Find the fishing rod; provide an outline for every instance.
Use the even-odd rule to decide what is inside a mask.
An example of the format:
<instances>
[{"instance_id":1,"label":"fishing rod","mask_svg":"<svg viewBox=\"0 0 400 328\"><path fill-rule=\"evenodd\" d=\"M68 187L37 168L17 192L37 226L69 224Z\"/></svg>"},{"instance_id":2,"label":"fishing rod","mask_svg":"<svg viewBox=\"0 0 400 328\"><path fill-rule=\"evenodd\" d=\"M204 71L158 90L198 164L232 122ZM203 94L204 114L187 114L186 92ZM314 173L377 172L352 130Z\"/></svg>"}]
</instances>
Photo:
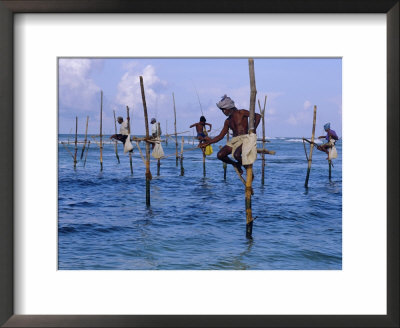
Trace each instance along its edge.
<instances>
[{"instance_id":1,"label":"fishing rod","mask_svg":"<svg viewBox=\"0 0 400 328\"><path fill-rule=\"evenodd\" d=\"M203 116L204 116L201 103L200 100L199 95L197 91L197 89L193 81L192 82L193 86L195 90L199 103L202 115Z\"/></svg>"}]
</instances>

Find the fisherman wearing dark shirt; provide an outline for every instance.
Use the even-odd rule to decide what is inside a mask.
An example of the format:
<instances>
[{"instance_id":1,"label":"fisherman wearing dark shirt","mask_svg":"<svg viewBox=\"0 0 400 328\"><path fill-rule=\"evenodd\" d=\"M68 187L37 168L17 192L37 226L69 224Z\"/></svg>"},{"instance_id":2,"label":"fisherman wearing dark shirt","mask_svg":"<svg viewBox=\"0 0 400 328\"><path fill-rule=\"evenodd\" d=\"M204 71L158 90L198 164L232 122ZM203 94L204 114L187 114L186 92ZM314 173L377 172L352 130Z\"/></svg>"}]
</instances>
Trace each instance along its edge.
<instances>
[{"instance_id":1,"label":"fisherman wearing dark shirt","mask_svg":"<svg viewBox=\"0 0 400 328\"><path fill-rule=\"evenodd\" d=\"M318 146L317 147L318 150L325 152L328 156L327 160L328 158L329 160L329 149L333 147L334 146L336 141L339 139L335 131L331 129L330 128L330 123L326 123L324 126L324 130L327 132L326 136L319 136L318 139L326 139L327 142L322 145Z\"/></svg>"}]
</instances>

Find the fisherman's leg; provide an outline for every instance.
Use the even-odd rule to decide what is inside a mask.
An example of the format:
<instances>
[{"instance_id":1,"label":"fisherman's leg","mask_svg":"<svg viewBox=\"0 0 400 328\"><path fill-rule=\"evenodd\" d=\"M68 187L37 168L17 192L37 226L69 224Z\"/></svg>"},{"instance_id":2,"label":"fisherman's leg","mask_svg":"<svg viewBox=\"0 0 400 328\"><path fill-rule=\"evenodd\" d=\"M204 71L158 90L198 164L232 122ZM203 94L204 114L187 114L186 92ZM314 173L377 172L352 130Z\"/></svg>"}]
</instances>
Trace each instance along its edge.
<instances>
[{"instance_id":1,"label":"fisherman's leg","mask_svg":"<svg viewBox=\"0 0 400 328\"><path fill-rule=\"evenodd\" d=\"M237 165L240 172L242 173L243 171L241 167L242 167L242 145L241 145L235 150L234 155L234 157L237 161L238 164Z\"/></svg>"},{"instance_id":2,"label":"fisherman's leg","mask_svg":"<svg viewBox=\"0 0 400 328\"><path fill-rule=\"evenodd\" d=\"M228 146L225 146L218 152L217 157L218 159L228 164L230 164L236 167L240 173L241 175L243 172L242 168L241 170L241 165L237 162L236 162L229 158L230 153L231 155L232 149L232 148Z\"/></svg>"}]
</instances>

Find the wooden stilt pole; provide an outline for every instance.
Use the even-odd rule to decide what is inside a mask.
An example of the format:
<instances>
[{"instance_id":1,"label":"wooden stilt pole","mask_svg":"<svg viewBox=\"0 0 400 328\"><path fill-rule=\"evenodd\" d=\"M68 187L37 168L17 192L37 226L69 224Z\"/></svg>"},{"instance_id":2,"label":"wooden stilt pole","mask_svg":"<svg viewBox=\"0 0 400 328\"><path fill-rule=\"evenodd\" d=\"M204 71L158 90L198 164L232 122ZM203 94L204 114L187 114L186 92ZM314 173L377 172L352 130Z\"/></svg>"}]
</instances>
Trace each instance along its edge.
<instances>
[{"instance_id":1,"label":"wooden stilt pole","mask_svg":"<svg viewBox=\"0 0 400 328\"><path fill-rule=\"evenodd\" d=\"M150 169L150 146L149 142L146 141L146 175L145 173L146 179L146 206L150 206L150 180L152 179ZM144 87L143 82L143 78L144 77L140 76L140 83L141 89L142 99L144 114L145 125L146 135L146 139L149 139L149 131L148 118L147 107L146 103Z\"/></svg>"},{"instance_id":2,"label":"wooden stilt pole","mask_svg":"<svg viewBox=\"0 0 400 328\"><path fill-rule=\"evenodd\" d=\"M78 151L77 143L77 139L78 123L78 117L76 117L76 121L75 138L75 143L74 141L75 146L74 159L74 169L76 169L77 159L77 149Z\"/></svg>"},{"instance_id":3,"label":"wooden stilt pole","mask_svg":"<svg viewBox=\"0 0 400 328\"><path fill-rule=\"evenodd\" d=\"M246 217L246 238L252 239L253 218L252 214L251 201L252 191L253 169L252 164L246 166L246 171L247 174L246 179L245 197ZM257 93L255 81L254 64L254 60L249 58L249 67L250 85L251 95L250 93L249 126L249 134L254 134L255 132L254 120L255 116L255 109L256 93Z\"/></svg>"},{"instance_id":4,"label":"wooden stilt pole","mask_svg":"<svg viewBox=\"0 0 400 328\"><path fill-rule=\"evenodd\" d=\"M203 177L206 177L206 159L205 150L203 147L202 151L203 155Z\"/></svg>"},{"instance_id":5,"label":"wooden stilt pole","mask_svg":"<svg viewBox=\"0 0 400 328\"><path fill-rule=\"evenodd\" d=\"M332 162L333 161L329 160L329 180L331 180L331 172Z\"/></svg>"},{"instance_id":6,"label":"wooden stilt pole","mask_svg":"<svg viewBox=\"0 0 400 328\"><path fill-rule=\"evenodd\" d=\"M120 163L120 161L118 153L118 142L116 139L114 142L115 153L118 163L119 165ZM114 120L115 130L115 134L117 134L117 130L116 119L115 110L113 110Z\"/></svg>"},{"instance_id":7,"label":"wooden stilt pole","mask_svg":"<svg viewBox=\"0 0 400 328\"><path fill-rule=\"evenodd\" d=\"M167 134L168 136L168 122L166 119L166 134L165 141L167 147L168 145L168 139Z\"/></svg>"},{"instance_id":8,"label":"wooden stilt pole","mask_svg":"<svg viewBox=\"0 0 400 328\"><path fill-rule=\"evenodd\" d=\"M174 93L172 93L173 98L174 114L174 123L175 135L176 151L176 166L178 166L178 144L177 137L176 120L176 111L175 102Z\"/></svg>"},{"instance_id":9,"label":"wooden stilt pole","mask_svg":"<svg viewBox=\"0 0 400 328\"><path fill-rule=\"evenodd\" d=\"M102 128L102 118L103 96L103 91L101 91L101 99L100 116L100 161L101 171L103 171L103 151Z\"/></svg>"},{"instance_id":10,"label":"wooden stilt pole","mask_svg":"<svg viewBox=\"0 0 400 328\"><path fill-rule=\"evenodd\" d=\"M160 140L161 135L160 134L161 129L159 121L157 124L158 127L157 132L157 136ZM158 159L157 162L157 176L160 176L160 159Z\"/></svg>"},{"instance_id":11,"label":"wooden stilt pole","mask_svg":"<svg viewBox=\"0 0 400 328\"><path fill-rule=\"evenodd\" d=\"M310 152L308 159L308 166L306 178L305 182L305 186L307 189L310 173L312 160L312 156L314 145L315 130L316 120L316 114L317 108L318 107L314 106L313 119L312 135L311 139Z\"/></svg>"},{"instance_id":12,"label":"wooden stilt pole","mask_svg":"<svg viewBox=\"0 0 400 328\"><path fill-rule=\"evenodd\" d=\"M88 153L90 145L90 139L88 142L88 148L87 146L86 151L84 163L84 166L85 168Z\"/></svg>"},{"instance_id":13,"label":"wooden stilt pole","mask_svg":"<svg viewBox=\"0 0 400 328\"><path fill-rule=\"evenodd\" d=\"M182 135L181 143L181 147L180 160L181 176L184 176L183 158L184 144L184 138Z\"/></svg>"},{"instance_id":14,"label":"wooden stilt pole","mask_svg":"<svg viewBox=\"0 0 400 328\"><path fill-rule=\"evenodd\" d=\"M258 101L258 103L260 111L262 118L262 134L263 132L262 146L263 152L265 149L265 111L267 96L265 96L263 109L261 109L260 101ZM266 154L262 153L262 163L261 168L262 166L262 171L261 184L264 185L265 177L265 155Z\"/></svg>"},{"instance_id":15,"label":"wooden stilt pole","mask_svg":"<svg viewBox=\"0 0 400 328\"><path fill-rule=\"evenodd\" d=\"M87 116L86 127L85 134L84 145L83 145L80 159L82 160L84 153L87 142L87 136L88 126L89 116Z\"/></svg>"},{"instance_id":16,"label":"wooden stilt pole","mask_svg":"<svg viewBox=\"0 0 400 328\"><path fill-rule=\"evenodd\" d=\"M227 170L227 163L223 162L224 174L224 180L226 180ZM229 141L229 130L228 128L227 139L227 144Z\"/></svg>"},{"instance_id":17,"label":"wooden stilt pole","mask_svg":"<svg viewBox=\"0 0 400 328\"><path fill-rule=\"evenodd\" d=\"M130 128L130 121L129 108L130 107L126 106L127 114L128 128L128 132L130 138L131 129ZM131 173L132 175L133 173L132 156L132 152L129 152L130 167Z\"/></svg>"}]
</instances>

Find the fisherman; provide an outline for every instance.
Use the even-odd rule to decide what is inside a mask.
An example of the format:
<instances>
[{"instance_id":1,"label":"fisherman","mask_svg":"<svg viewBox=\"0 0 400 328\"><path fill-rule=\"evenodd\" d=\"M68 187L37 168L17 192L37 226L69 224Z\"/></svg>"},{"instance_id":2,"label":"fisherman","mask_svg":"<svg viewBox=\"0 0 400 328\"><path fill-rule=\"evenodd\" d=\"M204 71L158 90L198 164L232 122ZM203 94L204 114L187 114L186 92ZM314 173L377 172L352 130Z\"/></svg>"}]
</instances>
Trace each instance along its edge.
<instances>
[{"instance_id":1,"label":"fisherman","mask_svg":"<svg viewBox=\"0 0 400 328\"><path fill-rule=\"evenodd\" d=\"M202 148L210 144L215 143L223 139L226 134L229 133L229 129L231 129L233 133L233 137L217 154L218 159L224 162L232 165L237 168L237 169L241 175L243 173L242 166L246 167L246 165L253 163L256 158L257 154L256 144L257 138L255 133L250 135L248 133L248 123L249 111L244 109L237 109L234 102L231 98L224 95L221 100L215 105L228 117L225 121L224 125L219 135L201 144ZM256 113L254 120L254 127L255 131L261 120L261 115ZM231 153L236 160L235 162L227 156ZM241 152L244 147L245 151Z\"/></svg>"},{"instance_id":2,"label":"fisherman","mask_svg":"<svg viewBox=\"0 0 400 328\"><path fill-rule=\"evenodd\" d=\"M200 116L200 121L191 125L190 128L195 127L196 127L197 134L197 138L199 141L199 145L203 142L211 140L209 136L208 138L208 132L210 132L212 128L212 126L210 123L206 123L206 119L204 116ZM207 132L206 126L207 125L209 125L210 128Z\"/></svg>"},{"instance_id":3,"label":"fisherman","mask_svg":"<svg viewBox=\"0 0 400 328\"><path fill-rule=\"evenodd\" d=\"M335 143L338 139L339 139L335 131L331 129L330 128L330 123L326 123L324 126L324 130L327 132L326 136L319 136L318 139L326 139L327 142L321 145L317 145L317 149L324 152L329 156L325 159L329 160L337 157L331 156L330 155L330 150L334 149L336 152Z\"/></svg>"},{"instance_id":4,"label":"fisherman","mask_svg":"<svg viewBox=\"0 0 400 328\"><path fill-rule=\"evenodd\" d=\"M119 134L115 134L110 137L110 139L115 139L122 142L125 145L126 140L129 134L128 125L129 119L130 121L129 116L125 122L121 116L118 116L117 121L120 125L120 129Z\"/></svg>"},{"instance_id":5,"label":"fisherman","mask_svg":"<svg viewBox=\"0 0 400 328\"><path fill-rule=\"evenodd\" d=\"M155 139L162 135L161 127L160 130L157 122L155 118L152 118L151 121L151 129L152 137ZM154 149L155 145L155 143L152 143L152 149Z\"/></svg>"}]
</instances>

